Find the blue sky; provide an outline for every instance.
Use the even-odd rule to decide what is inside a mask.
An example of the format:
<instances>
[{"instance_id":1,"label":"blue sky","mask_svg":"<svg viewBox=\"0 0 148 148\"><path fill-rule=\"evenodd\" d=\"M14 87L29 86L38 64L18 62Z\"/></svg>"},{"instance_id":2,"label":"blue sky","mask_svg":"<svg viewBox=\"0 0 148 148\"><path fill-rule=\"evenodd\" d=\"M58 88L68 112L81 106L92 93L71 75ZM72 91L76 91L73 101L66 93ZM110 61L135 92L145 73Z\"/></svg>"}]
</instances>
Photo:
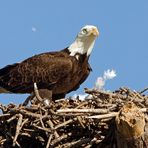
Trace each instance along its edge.
<instances>
[{"instance_id":1,"label":"blue sky","mask_svg":"<svg viewBox=\"0 0 148 148\"><path fill-rule=\"evenodd\" d=\"M114 0L110 1L100 0L93 0L89 1L85 0L46 0L15 0L11 1L6 0L0 2L0 68L1 68L8 64L12 64L16 62L19 62L31 56L44 52L63 49L71 44L82 26L89 24L96 25L99 29L100 35L95 44L93 51L89 60L93 71L89 77L81 87L81 88L73 93L82 93L84 87L92 88L97 77L103 75L103 72L108 69L115 69L117 73L117 77L107 82L104 89L115 90L122 86L127 86L136 90L140 90L148 86L148 71L147 67L148 61L148 0ZM11 102L17 103L21 103L25 96L23 95L12 95L0 94L0 103L4 103L7 104Z\"/></svg>"}]
</instances>

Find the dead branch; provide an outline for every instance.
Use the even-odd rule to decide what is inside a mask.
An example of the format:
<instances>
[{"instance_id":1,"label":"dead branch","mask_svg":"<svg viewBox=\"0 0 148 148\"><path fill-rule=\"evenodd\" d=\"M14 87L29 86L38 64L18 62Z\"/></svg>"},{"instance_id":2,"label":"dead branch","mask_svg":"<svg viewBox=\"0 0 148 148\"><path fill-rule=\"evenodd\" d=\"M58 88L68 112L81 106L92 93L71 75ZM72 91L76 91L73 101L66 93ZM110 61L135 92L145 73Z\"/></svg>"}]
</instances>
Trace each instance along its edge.
<instances>
[{"instance_id":1,"label":"dead branch","mask_svg":"<svg viewBox=\"0 0 148 148\"><path fill-rule=\"evenodd\" d=\"M7 105L7 106L0 104L0 108L2 112L0 116L0 147L7 148L14 146L16 147L31 148L38 147L45 148L43 147L49 148L53 147L57 148L62 147L81 147L92 148L90 147L106 148L111 147L118 148L121 141L126 143L128 147L128 144L132 138L132 143L137 135L136 141L140 140L143 147L148 145L148 96L143 94L147 89L139 92L133 91L127 88L123 87L113 92L108 92L99 90L87 89L85 91L92 96L87 98L83 101L78 98L74 100L70 99L63 99L54 101L50 101L50 105L43 105L43 104L39 97L38 101L40 103L33 103L30 99L30 106L27 101L28 106L26 106L11 104ZM125 107L128 102L133 102L137 109L133 112L129 110L130 111L125 112ZM136 125L137 124L136 128L133 129L132 125ZM38 95L38 89L37 91L36 96ZM137 133L135 135L132 133ZM142 138L140 137L142 134Z\"/></svg>"},{"instance_id":2,"label":"dead branch","mask_svg":"<svg viewBox=\"0 0 148 148\"><path fill-rule=\"evenodd\" d=\"M104 114L110 112L106 109L61 109L56 111L58 112L56 113L93 113Z\"/></svg>"}]
</instances>

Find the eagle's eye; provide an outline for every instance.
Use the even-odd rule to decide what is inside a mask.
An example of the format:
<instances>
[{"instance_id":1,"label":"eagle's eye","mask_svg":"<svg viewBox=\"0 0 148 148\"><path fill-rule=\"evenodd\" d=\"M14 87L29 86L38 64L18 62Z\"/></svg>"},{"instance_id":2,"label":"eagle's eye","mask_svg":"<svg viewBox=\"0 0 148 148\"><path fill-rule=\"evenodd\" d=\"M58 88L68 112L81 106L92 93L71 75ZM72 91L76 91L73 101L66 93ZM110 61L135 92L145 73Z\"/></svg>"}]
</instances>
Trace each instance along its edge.
<instances>
[{"instance_id":1,"label":"eagle's eye","mask_svg":"<svg viewBox=\"0 0 148 148\"><path fill-rule=\"evenodd\" d=\"M83 34L87 34L88 32L86 28L85 27L82 31Z\"/></svg>"}]
</instances>

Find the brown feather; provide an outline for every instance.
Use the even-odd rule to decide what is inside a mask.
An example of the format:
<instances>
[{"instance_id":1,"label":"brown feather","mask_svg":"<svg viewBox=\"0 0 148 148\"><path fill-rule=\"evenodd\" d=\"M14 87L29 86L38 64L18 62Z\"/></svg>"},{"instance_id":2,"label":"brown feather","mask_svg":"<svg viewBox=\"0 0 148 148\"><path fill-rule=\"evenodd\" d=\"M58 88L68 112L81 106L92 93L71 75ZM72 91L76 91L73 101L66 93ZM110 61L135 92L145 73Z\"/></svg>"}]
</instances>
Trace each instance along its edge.
<instances>
[{"instance_id":1,"label":"brown feather","mask_svg":"<svg viewBox=\"0 0 148 148\"><path fill-rule=\"evenodd\" d=\"M23 61L23 62L12 65L7 66L2 69L0 69L0 87L1 87L10 92L15 93L32 93L34 89L33 85L36 81L39 90L40 89L47 89L52 90L53 97L59 94L60 95L64 95L63 96L68 93L79 88L80 84L83 83L88 76L91 70L91 69L88 63L88 57L85 56L87 55L79 55L79 60L78 60L73 56L69 56L69 52L67 48L63 50L58 52L50 52L37 55L34 56Z\"/></svg>"}]
</instances>

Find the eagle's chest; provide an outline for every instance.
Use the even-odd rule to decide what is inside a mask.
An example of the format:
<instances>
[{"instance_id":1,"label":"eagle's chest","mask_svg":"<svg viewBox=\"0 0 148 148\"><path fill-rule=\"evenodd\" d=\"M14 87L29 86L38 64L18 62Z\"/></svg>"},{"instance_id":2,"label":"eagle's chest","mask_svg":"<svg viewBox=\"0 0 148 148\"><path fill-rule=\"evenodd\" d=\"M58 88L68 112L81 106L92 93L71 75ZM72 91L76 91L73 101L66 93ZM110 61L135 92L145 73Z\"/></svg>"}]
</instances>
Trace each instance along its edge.
<instances>
[{"instance_id":1,"label":"eagle's chest","mask_svg":"<svg viewBox=\"0 0 148 148\"><path fill-rule=\"evenodd\" d=\"M89 63L78 63L78 62L74 64L71 72L68 77L65 77L65 78L61 80L57 86L58 86L54 92L56 93L60 93L67 92L67 93L74 90L78 89L79 86L81 86L79 85L83 83L88 76L90 71L88 64Z\"/></svg>"},{"instance_id":2,"label":"eagle's chest","mask_svg":"<svg viewBox=\"0 0 148 148\"><path fill-rule=\"evenodd\" d=\"M85 81L88 76L90 72L89 64L87 63L85 64L84 64L80 67L79 68L79 69L75 74L72 79L72 81L71 81L73 85L72 86L70 90L70 91L78 89L81 84Z\"/></svg>"}]
</instances>

